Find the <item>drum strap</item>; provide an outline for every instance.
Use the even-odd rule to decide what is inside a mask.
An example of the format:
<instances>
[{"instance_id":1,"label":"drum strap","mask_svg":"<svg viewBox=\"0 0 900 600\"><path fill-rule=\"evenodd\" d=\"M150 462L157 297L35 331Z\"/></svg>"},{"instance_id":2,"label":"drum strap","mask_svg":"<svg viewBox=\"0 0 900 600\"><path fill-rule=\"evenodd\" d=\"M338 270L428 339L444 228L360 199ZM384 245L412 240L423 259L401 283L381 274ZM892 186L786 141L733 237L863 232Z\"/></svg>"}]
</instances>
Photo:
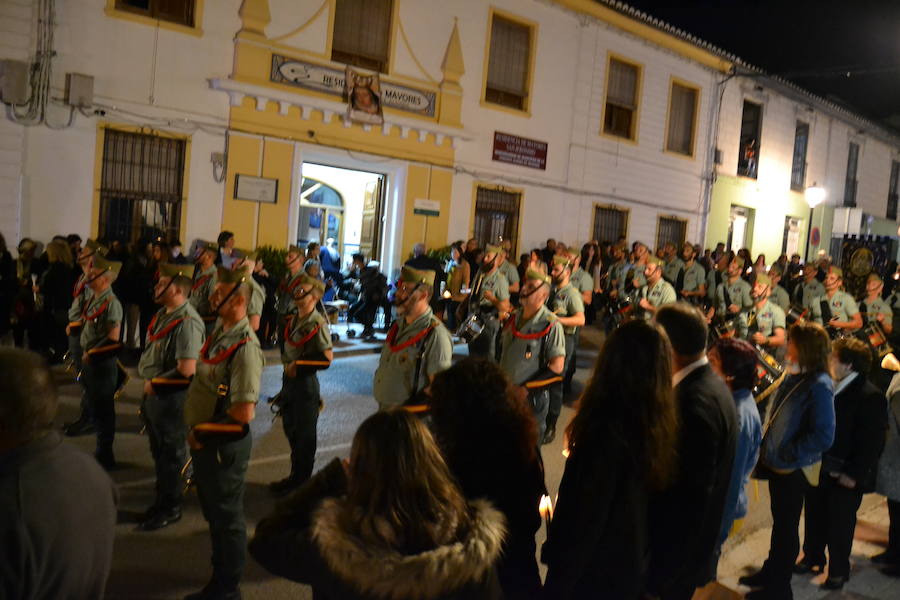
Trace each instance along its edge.
<instances>
[{"instance_id":1,"label":"drum strap","mask_svg":"<svg viewBox=\"0 0 900 600\"><path fill-rule=\"evenodd\" d=\"M828 324L831 320L833 316L831 311L829 302L826 300L821 300L820 302L823 324Z\"/></svg>"},{"instance_id":2,"label":"drum strap","mask_svg":"<svg viewBox=\"0 0 900 600\"><path fill-rule=\"evenodd\" d=\"M431 326L425 330L426 332L416 347L417 348L416 361L413 380L412 392L412 396L415 396L418 392L418 386L420 378L420 373L425 352L426 345L434 330L437 323L433 322Z\"/></svg>"},{"instance_id":3,"label":"drum strap","mask_svg":"<svg viewBox=\"0 0 900 600\"><path fill-rule=\"evenodd\" d=\"M676 278L675 285L676 292L680 294L683 289L684 285L685 273L685 267L682 267L679 272Z\"/></svg>"}]
</instances>

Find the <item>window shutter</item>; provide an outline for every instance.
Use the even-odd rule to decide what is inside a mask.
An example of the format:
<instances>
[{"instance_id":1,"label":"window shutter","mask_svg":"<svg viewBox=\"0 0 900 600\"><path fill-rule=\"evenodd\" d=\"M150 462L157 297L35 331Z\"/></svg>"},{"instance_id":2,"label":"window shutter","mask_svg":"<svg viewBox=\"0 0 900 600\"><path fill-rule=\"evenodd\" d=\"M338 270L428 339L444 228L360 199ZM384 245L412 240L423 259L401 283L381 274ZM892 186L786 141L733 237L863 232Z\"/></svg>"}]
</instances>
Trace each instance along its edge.
<instances>
[{"instance_id":1,"label":"window shutter","mask_svg":"<svg viewBox=\"0 0 900 600\"><path fill-rule=\"evenodd\" d=\"M392 0L336 0L332 49L332 60L384 72L389 58L392 7Z\"/></svg>"},{"instance_id":2,"label":"window shutter","mask_svg":"<svg viewBox=\"0 0 900 600\"><path fill-rule=\"evenodd\" d=\"M490 46L487 84L490 89L525 97L527 93L527 84L530 47L530 31L528 27L494 16L492 24L491 42Z\"/></svg>"},{"instance_id":3,"label":"window shutter","mask_svg":"<svg viewBox=\"0 0 900 600\"><path fill-rule=\"evenodd\" d=\"M667 150L687 155L693 155L693 126L695 117L697 101L697 90L673 83L671 91L668 131Z\"/></svg>"},{"instance_id":4,"label":"window shutter","mask_svg":"<svg viewBox=\"0 0 900 600\"><path fill-rule=\"evenodd\" d=\"M636 67L614 59L610 61L607 96L607 102L616 104L633 110L636 109L636 91L638 71Z\"/></svg>"}]
</instances>

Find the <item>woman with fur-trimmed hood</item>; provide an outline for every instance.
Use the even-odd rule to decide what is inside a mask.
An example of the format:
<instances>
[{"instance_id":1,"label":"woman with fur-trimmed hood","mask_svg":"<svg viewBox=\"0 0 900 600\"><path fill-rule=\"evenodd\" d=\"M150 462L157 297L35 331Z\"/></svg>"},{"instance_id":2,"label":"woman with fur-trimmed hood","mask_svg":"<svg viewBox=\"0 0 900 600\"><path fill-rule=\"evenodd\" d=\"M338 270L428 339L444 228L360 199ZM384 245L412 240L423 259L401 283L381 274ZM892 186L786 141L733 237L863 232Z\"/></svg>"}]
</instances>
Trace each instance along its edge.
<instances>
[{"instance_id":1,"label":"woman with fur-trimmed hood","mask_svg":"<svg viewBox=\"0 0 900 600\"><path fill-rule=\"evenodd\" d=\"M337 458L278 506L274 513L260 522L249 548L251 555L271 573L312 586L315 600L339 599L394 600L488 600L503 598L495 569L506 533L504 517L486 501L466 502L428 430L419 420L402 409L377 413L362 423L354 438L349 464L342 464Z\"/></svg>"}]
</instances>

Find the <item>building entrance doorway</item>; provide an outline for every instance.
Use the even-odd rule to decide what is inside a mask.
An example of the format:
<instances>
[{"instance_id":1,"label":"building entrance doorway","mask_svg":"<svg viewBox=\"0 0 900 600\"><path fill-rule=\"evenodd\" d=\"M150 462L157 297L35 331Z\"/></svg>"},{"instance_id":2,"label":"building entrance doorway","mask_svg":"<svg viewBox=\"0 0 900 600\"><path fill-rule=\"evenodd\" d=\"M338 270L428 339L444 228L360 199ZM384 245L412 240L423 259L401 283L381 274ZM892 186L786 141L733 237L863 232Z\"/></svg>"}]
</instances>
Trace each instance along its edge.
<instances>
[{"instance_id":1,"label":"building entrance doorway","mask_svg":"<svg viewBox=\"0 0 900 600\"><path fill-rule=\"evenodd\" d=\"M731 205L730 218L727 243L727 249L736 252L741 248L749 247L749 243L752 238L753 218L753 209L735 205Z\"/></svg>"},{"instance_id":2,"label":"building entrance doorway","mask_svg":"<svg viewBox=\"0 0 900 600\"><path fill-rule=\"evenodd\" d=\"M302 178L297 233L297 244L304 248L309 242L316 242L323 246L333 248L340 258L339 270L345 268L351 261L352 253L362 253L367 260L378 260L381 245L386 177L382 174L335 167L307 162L303 162L301 169Z\"/></svg>"}]
</instances>

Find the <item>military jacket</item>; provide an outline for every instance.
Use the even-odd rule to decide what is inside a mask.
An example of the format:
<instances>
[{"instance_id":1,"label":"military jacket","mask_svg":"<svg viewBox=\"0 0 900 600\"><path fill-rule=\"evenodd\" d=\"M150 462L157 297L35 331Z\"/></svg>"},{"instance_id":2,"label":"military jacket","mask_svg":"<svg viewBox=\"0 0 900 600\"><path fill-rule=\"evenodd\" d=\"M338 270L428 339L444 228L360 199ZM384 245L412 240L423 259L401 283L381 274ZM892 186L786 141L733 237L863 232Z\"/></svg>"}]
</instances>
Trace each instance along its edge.
<instances>
[{"instance_id":1,"label":"military jacket","mask_svg":"<svg viewBox=\"0 0 900 600\"><path fill-rule=\"evenodd\" d=\"M678 274L685 266L684 261L680 258L676 257L666 263L663 268L663 276L667 281L673 285L675 285Z\"/></svg>"},{"instance_id":2,"label":"military jacket","mask_svg":"<svg viewBox=\"0 0 900 600\"><path fill-rule=\"evenodd\" d=\"M698 262L694 261L692 265L684 267L683 284L682 291L686 291L690 292L698 290L700 286L705 284L707 275L705 269ZM678 273L672 281L673 286L677 284Z\"/></svg>"},{"instance_id":3,"label":"military jacket","mask_svg":"<svg viewBox=\"0 0 900 600\"><path fill-rule=\"evenodd\" d=\"M81 322L84 309L90 301L93 292L87 284L87 275L82 272L75 284L72 291L73 300L68 312L68 320L71 322Z\"/></svg>"},{"instance_id":4,"label":"military jacket","mask_svg":"<svg viewBox=\"0 0 900 600\"><path fill-rule=\"evenodd\" d=\"M563 329L556 316L549 311L546 306L542 306L532 318L523 322L521 309L515 312L503 329L501 335L502 352L499 364L515 385L523 385L548 364L551 359L560 356L565 356L565 337ZM538 334L547 331L542 337Z\"/></svg>"},{"instance_id":5,"label":"military jacket","mask_svg":"<svg viewBox=\"0 0 900 600\"><path fill-rule=\"evenodd\" d=\"M217 282L217 267L214 265L203 271L198 271L193 281L191 294L189 299L191 304L201 319L208 320L215 320L216 316L212 311L210 303L210 297Z\"/></svg>"},{"instance_id":6,"label":"military jacket","mask_svg":"<svg viewBox=\"0 0 900 600\"><path fill-rule=\"evenodd\" d=\"M623 261L614 263L609 267L608 276L608 283L611 290L614 280L615 282L615 289L619 290L622 282L625 276L625 268L627 264Z\"/></svg>"},{"instance_id":7,"label":"military jacket","mask_svg":"<svg viewBox=\"0 0 900 600\"><path fill-rule=\"evenodd\" d=\"M774 335L774 329L779 328L786 329L786 318L783 310L769 298L761 308L757 307L755 310L755 316L756 330L767 337Z\"/></svg>"},{"instance_id":8,"label":"military jacket","mask_svg":"<svg viewBox=\"0 0 900 600\"><path fill-rule=\"evenodd\" d=\"M769 300L781 308L785 312L789 310L790 306L790 299L787 290L779 284L772 286Z\"/></svg>"},{"instance_id":9,"label":"military jacket","mask_svg":"<svg viewBox=\"0 0 900 600\"><path fill-rule=\"evenodd\" d=\"M283 364L287 365L306 356L310 356L323 352L332 348L330 328L324 316L317 310L313 309L308 316L302 317L294 315L285 326L284 341L284 348L281 353L281 360Z\"/></svg>"},{"instance_id":10,"label":"military jacket","mask_svg":"<svg viewBox=\"0 0 900 600\"><path fill-rule=\"evenodd\" d=\"M645 265L642 265L638 263L627 263L623 268L624 275L620 282L619 287L620 292L624 292L628 284L635 280L637 284L634 289L639 289L646 285L646 278L644 274Z\"/></svg>"},{"instance_id":11,"label":"military jacket","mask_svg":"<svg viewBox=\"0 0 900 600\"><path fill-rule=\"evenodd\" d=\"M866 313L864 317L866 323L877 320L877 314L884 314L886 320L890 321L893 315L893 311L885 300L879 297L871 301L867 299L862 301L862 306L861 307Z\"/></svg>"},{"instance_id":12,"label":"military jacket","mask_svg":"<svg viewBox=\"0 0 900 600\"><path fill-rule=\"evenodd\" d=\"M484 297L484 293L489 290L493 292L498 301L508 300L510 296L507 279L502 274L499 268L489 274L484 275L480 288L476 296L473 300L475 306L490 310L494 305Z\"/></svg>"},{"instance_id":13,"label":"military jacket","mask_svg":"<svg viewBox=\"0 0 900 600\"><path fill-rule=\"evenodd\" d=\"M812 308L812 303L820 297L825 295L826 291L823 284L814 278L811 283L805 281L798 285L795 294L802 307L808 309Z\"/></svg>"},{"instance_id":14,"label":"military jacket","mask_svg":"<svg viewBox=\"0 0 900 600\"><path fill-rule=\"evenodd\" d=\"M707 286L707 295L708 299L717 303L718 286L726 280L725 275L716 269L711 269L707 274L706 280Z\"/></svg>"},{"instance_id":15,"label":"military jacket","mask_svg":"<svg viewBox=\"0 0 900 600\"><path fill-rule=\"evenodd\" d=\"M246 317L225 332L220 321L201 349L195 375L188 389L184 412L185 423L190 427L200 423L223 417L232 404L258 402L261 376L265 361L257 338Z\"/></svg>"},{"instance_id":16,"label":"military jacket","mask_svg":"<svg viewBox=\"0 0 900 600\"><path fill-rule=\"evenodd\" d=\"M397 317L382 348L380 359L374 376L373 387L374 398L380 406L394 406L401 405L427 386L431 377L451 366L453 347L450 333L439 320L434 317L430 307L412 323L407 324L405 317ZM417 385L413 390L416 366L420 352L423 353ZM505 279L496 272L495 274L505 283ZM431 328L430 333L425 332Z\"/></svg>"},{"instance_id":17,"label":"military jacket","mask_svg":"<svg viewBox=\"0 0 900 600\"><path fill-rule=\"evenodd\" d=\"M111 286L98 295L94 295L86 305L84 312L84 324L80 337L80 345L85 352L98 347L104 346L113 341L108 337L111 330L122 322L123 312L121 304L113 292Z\"/></svg>"},{"instance_id":18,"label":"military jacket","mask_svg":"<svg viewBox=\"0 0 900 600\"><path fill-rule=\"evenodd\" d=\"M813 320L820 324L826 325L822 311L822 301L826 302L830 309L832 319L837 318L838 321L846 322L859 312L857 303L851 295L841 290L837 290L830 299L824 294L811 302L810 310Z\"/></svg>"},{"instance_id":19,"label":"military jacket","mask_svg":"<svg viewBox=\"0 0 900 600\"><path fill-rule=\"evenodd\" d=\"M653 286L646 286L642 288L641 293L635 303L638 307L640 298L645 298L655 307L659 307L663 305L676 302L677 298L674 287L664 279L660 278Z\"/></svg>"},{"instance_id":20,"label":"military jacket","mask_svg":"<svg viewBox=\"0 0 900 600\"><path fill-rule=\"evenodd\" d=\"M501 272L508 282L508 286L511 286L520 282L520 278L516 266L511 263L506 259L497 270Z\"/></svg>"},{"instance_id":21,"label":"military jacket","mask_svg":"<svg viewBox=\"0 0 900 600\"><path fill-rule=\"evenodd\" d=\"M197 359L204 340L205 330L202 320L190 303L186 302L168 314L164 306L154 316L148 328L146 336L146 346L138 365L138 374L143 380L158 377L176 368L178 360L187 359Z\"/></svg>"},{"instance_id":22,"label":"military jacket","mask_svg":"<svg viewBox=\"0 0 900 600\"><path fill-rule=\"evenodd\" d=\"M735 320L738 336L743 338L747 338L748 316L749 311L754 304L751 294L751 288L750 283L739 277L733 282L729 282L726 277L716 290L717 301L716 305L718 314L724 320ZM729 303L726 302L726 290L731 304L737 305L741 310L737 313L731 313L728 309Z\"/></svg>"},{"instance_id":23,"label":"military jacket","mask_svg":"<svg viewBox=\"0 0 900 600\"><path fill-rule=\"evenodd\" d=\"M570 317L585 311L583 300L580 293L570 281L564 286L555 289L552 301L553 313L558 317ZM574 335L577 329L575 326L563 326L565 335Z\"/></svg>"},{"instance_id":24,"label":"military jacket","mask_svg":"<svg viewBox=\"0 0 900 600\"><path fill-rule=\"evenodd\" d=\"M258 316L262 314L264 304L266 295L265 291L255 279L251 276L246 279L246 283L251 289L251 294L247 312L248 317L251 316Z\"/></svg>"},{"instance_id":25,"label":"military jacket","mask_svg":"<svg viewBox=\"0 0 900 600\"><path fill-rule=\"evenodd\" d=\"M570 276L570 282L578 291L580 293L589 292L587 291L593 292L594 286L593 278L586 271L579 266Z\"/></svg>"},{"instance_id":26,"label":"military jacket","mask_svg":"<svg viewBox=\"0 0 900 600\"><path fill-rule=\"evenodd\" d=\"M278 290L276 308L277 314L281 317L298 312L293 300L293 295L295 290L300 283L304 274L303 269L298 269L297 273L292 275L288 272L279 286Z\"/></svg>"}]
</instances>

